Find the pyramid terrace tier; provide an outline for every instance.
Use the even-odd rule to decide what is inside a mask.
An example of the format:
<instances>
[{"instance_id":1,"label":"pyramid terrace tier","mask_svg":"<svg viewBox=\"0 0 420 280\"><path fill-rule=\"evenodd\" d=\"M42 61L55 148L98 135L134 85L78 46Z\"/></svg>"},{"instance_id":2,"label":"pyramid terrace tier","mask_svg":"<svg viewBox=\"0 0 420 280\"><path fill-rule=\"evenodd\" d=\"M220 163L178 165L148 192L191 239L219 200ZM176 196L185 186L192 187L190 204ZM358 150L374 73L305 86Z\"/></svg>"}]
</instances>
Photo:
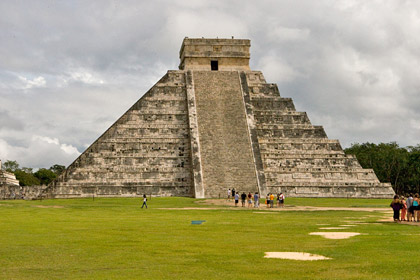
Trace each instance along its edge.
<instances>
[{"instance_id":1,"label":"pyramid terrace tier","mask_svg":"<svg viewBox=\"0 0 420 280\"><path fill-rule=\"evenodd\" d=\"M325 140L323 139L308 138L304 140L313 140L311 141L307 141L303 142L302 139L296 140L296 142L290 140L292 139L286 139L289 141L280 141L285 139L278 139L280 140L274 143L275 139L267 139L271 142L264 142L265 139L259 139L260 145L260 150L276 152L276 151L291 150L314 150L337 151L342 151L341 144L337 141L333 141L323 142L318 140Z\"/></svg>"},{"instance_id":2,"label":"pyramid terrace tier","mask_svg":"<svg viewBox=\"0 0 420 280\"><path fill-rule=\"evenodd\" d=\"M281 173L277 172L266 172L265 176L267 184L270 185L277 184L283 182L327 182L331 181L332 182L374 182L379 183L372 169L351 169L346 169L338 170L334 171L330 170L323 169L325 170L312 169L308 172L303 170L286 170Z\"/></svg>"},{"instance_id":3,"label":"pyramid terrace tier","mask_svg":"<svg viewBox=\"0 0 420 280\"><path fill-rule=\"evenodd\" d=\"M343 157L338 158L336 157L328 157L316 158L308 157L299 159L293 158L265 158L264 164L264 168L266 172L282 172L286 170L294 170L303 168L306 169L326 169L324 168L333 169L337 169L358 168L362 168L358 162L355 158Z\"/></svg>"},{"instance_id":4,"label":"pyramid terrace tier","mask_svg":"<svg viewBox=\"0 0 420 280\"><path fill-rule=\"evenodd\" d=\"M256 112L263 111L296 111L295 107L291 98L283 98L279 97L277 98L251 98L251 104L255 107L252 109Z\"/></svg>"},{"instance_id":5,"label":"pyramid terrace tier","mask_svg":"<svg viewBox=\"0 0 420 280\"><path fill-rule=\"evenodd\" d=\"M260 138L317 138L328 138L322 126L309 126L301 128L292 126L285 128L288 126L284 126L284 128L277 129L273 128L259 128L257 125L257 136Z\"/></svg>"},{"instance_id":6,"label":"pyramid terrace tier","mask_svg":"<svg viewBox=\"0 0 420 280\"><path fill-rule=\"evenodd\" d=\"M254 110L254 115L257 126L273 124L273 125L296 124L305 124L310 125L311 123L306 113L304 112L288 111L284 111L264 110L266 111L258 110Z\"/></svg>"}]
</instances>

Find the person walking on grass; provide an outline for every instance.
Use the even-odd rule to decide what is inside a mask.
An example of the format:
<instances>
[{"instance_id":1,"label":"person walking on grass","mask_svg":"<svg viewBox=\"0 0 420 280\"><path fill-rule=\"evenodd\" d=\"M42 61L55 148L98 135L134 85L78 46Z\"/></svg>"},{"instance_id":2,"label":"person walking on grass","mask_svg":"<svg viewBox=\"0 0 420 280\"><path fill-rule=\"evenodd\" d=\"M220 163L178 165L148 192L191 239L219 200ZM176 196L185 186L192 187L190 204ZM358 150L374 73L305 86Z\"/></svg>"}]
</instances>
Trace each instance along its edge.
<instances>
[{"instance_id":1,"label":"person walking on grass","mask_svg":"<svg viewBox=\"0 0 420 280\"><path fill-rule=\"evenodd\" d=\"M393 216L394 222L398 222L399 220L400 210L402 207L401 203L399 199L398 195L395 195L393 200L390 205L392 208L394 212Z\"/></svg>"},{"instance_id":2,"label":"person walking on grass","mask_svg":"<svg viewBox=\"0 0 420 280\"><path fill-rule=\"evenodd\" d=\"M235 201L235 207L239 206L238 205L239 199L239 194L237 193L236 192L234 197Z\"/></svg>"},{"instance_id":3,"label":"person walking on grass","mask_svg":"<svg viewBox=\"0 0 420 280\"><path fill-rule=\"evenodd\" d=\"M248 208L251 208L252 206L252 196L251 192L249 192L247 198L248 196Z\"/></svg>"},{"instance_id":4,"label":"person walking on grass","mask_svg":"<svg viewBox=\"0 0 420 280\"><path fill-rule=\"evenodd\" d=\"M401 211L401 215L400 220L402 221L406 221L407 207L406 201L404 196L402 196L401 199L402 208Z\"/></svg>"},{"instance_id":5,"label":"person walking on grass","mask_svg":"<svg viewBox=\"0 0 420 280\"><path fill-rule=\"evenodd\" d=\"M145 194L143 196L143 203L141 209L142 207L142 210L145 205L147 210L148 207L147 206L147 198Z\"/></svg>"},{"instance_id":6,"label":"person walking on grass","mask_svg":"<svg viewBox=\"0 0 420 280\"><path fill-rule=\"evenodd\" d=\"M241 195L241 201L242 207L245 207L246 198L247 196L245 192L244 191Z\"/></svg>"},{"instance_id":7,"label":"person walking on grass","mask_svg":"<svg viewBox=\"0 0 420 280\"><path fill-rule=\"evenodd\" d=\"M255 192L254 197L254 208L259 208L259 196L258 192Z\"/></svg>"},{"instance_id":8,"label":"person walking on grass","mask_svg":"<svg viewBox=\"0 0 420 280\"><path fill-rule=\"evenodd\" d=\"M408 213L407 214L407 221L411 222L414 216L413 202L414 198L413 200L413 195L410 193L406 201Z\"/></svg>"}]
</instances>

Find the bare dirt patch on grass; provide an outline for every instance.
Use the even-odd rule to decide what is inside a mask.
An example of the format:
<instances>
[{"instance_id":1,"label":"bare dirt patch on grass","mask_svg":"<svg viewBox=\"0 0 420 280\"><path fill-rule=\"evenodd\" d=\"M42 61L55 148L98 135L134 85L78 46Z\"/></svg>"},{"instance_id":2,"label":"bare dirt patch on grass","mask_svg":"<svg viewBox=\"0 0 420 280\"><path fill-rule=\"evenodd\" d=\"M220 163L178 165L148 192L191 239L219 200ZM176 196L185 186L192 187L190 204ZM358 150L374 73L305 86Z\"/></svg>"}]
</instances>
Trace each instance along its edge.
<instances>
[{"instance_id":1,"label":"bare dirt patch on grass","mask_svg":"<svg viewBox=\"0 0 420 280\"><path fill-rule=\"evenodd\" d=\"M318 235L328 239L347 239L354 236L360 235L360 233L356 232L311 232L310 235Z\"/></svg>"},{"instance_id":2,"label":"bare dirt patch on grass","mask_svg":"<svg viewBox=\"0 0 420 280\"><path fill-rule=\"evenodd\" d=\"M319 260L325 260L332 259L327 257L320 255L313 254L301 252L265 252L265 254L264 258L277 258L281 259L298 260L308 261Z\"/></svg>"},{"instance_id":3,"label":"bare dirt patch on grass","mask_svg":"<svg viewBox=\"0 0 420 280\"><path fill-rule=\"evenodd\" d=\"M376 212L380 212L389 211L389 208L367 207L324 207L306 206L302 206L286 205L282 208L267 208L265 204L261 204L258 210L273 211L343 211ZM234 207L234 200L218 199L205 199L195 202L203 205L224 206L246 210L251 208L243 207ZM356 218L359 219L365 219L364 217L362 218Z\"/></svg>"},{"instance_id":4,"label":"bare dirt patch on grass","mask_svg":"<svg viewBox=\"0 0 420 280\"><path fill-rule=\"evenodd\" d=\"M327 230L334 230L347 229L344 227L322 227L318 229Z\"/></svg>"}]
</instances>

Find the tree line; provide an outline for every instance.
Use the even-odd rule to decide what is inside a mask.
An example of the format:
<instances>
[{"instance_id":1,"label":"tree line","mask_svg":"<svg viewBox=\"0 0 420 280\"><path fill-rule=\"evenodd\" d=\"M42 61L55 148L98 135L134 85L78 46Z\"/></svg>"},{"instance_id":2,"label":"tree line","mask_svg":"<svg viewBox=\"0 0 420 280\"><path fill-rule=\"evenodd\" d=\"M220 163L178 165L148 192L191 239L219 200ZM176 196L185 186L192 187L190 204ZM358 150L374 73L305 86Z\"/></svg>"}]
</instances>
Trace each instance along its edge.
<instances>
[{"instance_id":1,"label":"tree line","mask_svg":"<svg viewBox=\"0 0 420 280\"><path fill-rule=\"evenodd\" d=\"M14 173L21 186L46 185L47 185L51 182L65 170L65 166L56 164L50 167L49 169L43 168L38 169L36 172L33 172L33 168L23 167L21 168L19 164L15 161L8 160L2 164L6 171Z\"/></svg>"},{"instance_id":2,"label":"tree line","mask_svg":"<svg viewBox=\"0 0 420 280\"><path fill-rule=\"evenodd\" d=\"M380 182L390 182L397 194L420 193L420 145L415 146L401 147L395 142L383 143L378 144L370 143L354 144L349 148L344 149L345 153L355 155L363 168L370 168L374 170Z\"/></svg>"}]
</instances>

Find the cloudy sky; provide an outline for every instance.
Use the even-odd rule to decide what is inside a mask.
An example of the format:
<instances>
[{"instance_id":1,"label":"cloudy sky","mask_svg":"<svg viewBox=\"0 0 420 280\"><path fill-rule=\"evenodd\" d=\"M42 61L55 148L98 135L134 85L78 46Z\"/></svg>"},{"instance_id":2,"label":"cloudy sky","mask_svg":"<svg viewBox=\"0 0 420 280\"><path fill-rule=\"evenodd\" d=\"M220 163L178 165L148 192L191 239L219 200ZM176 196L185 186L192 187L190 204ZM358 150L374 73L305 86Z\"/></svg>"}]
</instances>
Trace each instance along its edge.
<instances>
[{"instance_id":1,"label":"cloudy sky","mask_svg":"<svg viewBox=\"0 0 420 280\"><path fill-rule=\"evenodd\" d=\"M395 141L402 146L420 145L420 2L399 0L391 1L311 1L227 1L27 1L0 1L0 160L16 160L23 166L38 168L56 164L68 165L170 69L177 69L179 48L184 37L251 38L251 69L263 71L268 82L277 83L282 97L292 97L298 111L306 111L313 124L323 125L329 138L339 139L345 148L356 142L386 142Z\"/></svg>"}]
</instances>

